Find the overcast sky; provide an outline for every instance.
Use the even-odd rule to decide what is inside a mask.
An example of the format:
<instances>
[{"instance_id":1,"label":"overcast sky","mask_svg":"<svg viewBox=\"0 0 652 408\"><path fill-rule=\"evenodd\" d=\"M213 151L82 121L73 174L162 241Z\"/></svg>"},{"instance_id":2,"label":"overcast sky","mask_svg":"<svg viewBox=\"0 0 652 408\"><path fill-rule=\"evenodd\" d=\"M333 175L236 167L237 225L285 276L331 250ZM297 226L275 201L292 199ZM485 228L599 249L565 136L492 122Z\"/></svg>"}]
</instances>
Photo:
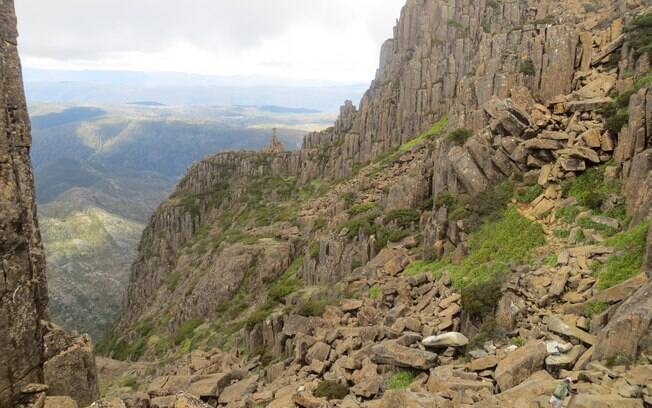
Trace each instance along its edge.
<instances>
[{"instance_id":1,"label":"overcast sky","mask_svg":"<svg viewBox=\"0 0 652 408\"><path fill-rule=\"evenodd\" d=\"M183 72L222 75L247 75L354 82L371 80L377 67L380 47L383 41L391 36L393 27L406 0L85 0L16 0L19 23L21 56L26 67L56 69L94 69Z\"/></svg>"}]
</instances>

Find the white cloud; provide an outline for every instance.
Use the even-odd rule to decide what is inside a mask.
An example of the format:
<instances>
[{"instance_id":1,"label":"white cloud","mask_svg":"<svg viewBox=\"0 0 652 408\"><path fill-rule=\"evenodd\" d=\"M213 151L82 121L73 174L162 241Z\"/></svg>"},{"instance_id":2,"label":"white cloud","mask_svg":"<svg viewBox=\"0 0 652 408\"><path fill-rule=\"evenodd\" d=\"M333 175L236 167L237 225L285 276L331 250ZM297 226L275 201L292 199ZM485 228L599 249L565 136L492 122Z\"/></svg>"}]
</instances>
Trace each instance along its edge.
<instances>
[{"instance_id":1,"label":"white cloud","mask_svg":"<svg viewBox=\"0 0 652 408\"><path fill-rule=\"evenodd\" d=\"M107 69L184 72L221 75L258 75L290 78L350 81L367 81L372 78L378 63L378 55L382 42L391 36L394 23L405 0L90 0L16 0L19 23L21 52L25 66L37 68L80 69Z\"/></svg>"}]
</instances>

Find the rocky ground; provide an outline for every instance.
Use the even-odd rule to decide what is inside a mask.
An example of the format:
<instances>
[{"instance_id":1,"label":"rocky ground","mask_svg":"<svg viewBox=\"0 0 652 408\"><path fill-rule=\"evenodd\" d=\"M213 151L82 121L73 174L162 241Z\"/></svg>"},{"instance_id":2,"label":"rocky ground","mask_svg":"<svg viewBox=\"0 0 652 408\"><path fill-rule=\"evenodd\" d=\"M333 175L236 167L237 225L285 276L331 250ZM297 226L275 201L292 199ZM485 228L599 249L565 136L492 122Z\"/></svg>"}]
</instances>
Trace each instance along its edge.
<instances>
[{"instance_id":1,"label":"rocky ground","mask_svg":"<svg viewBox=\"0 0 652 408\"><path fill-rule=\"evenodd\" d=\"M617 81L616 72L599 65L577 76L573 93L541 103L534 100L525 88L513 88L510 99L494 100L484 108L493 119L483 134L501 146L514 162L526 162L532 170L521 175L531 197L514 196L506 206L516 219L543 236L528 256L511 261L490 314L482 322L474 321L470 299L483 305L483 296L494 296L490 290L472 297L459 282L466 260L476 255L471 228L459 222L448 222L446 239L433 242L445 255L443 260L419 265L418 237L411 234L373 254L370 260L342 278L352 295L326 305L317 317L276 310L253 328L246 341L261 343L279 358L264 362L264 353L252 357L238 351L196 350L163 369L148 373L141 368L132 375L151 376L142 392L119 398L95 402L93 407L265 407L270 408L373 407L544 407L560 378L573 377L579 394L570 401L570 407L644 407L652 405L652 353L650 333L652 287L644 270L618 279L611 276L610 263L631 255L628 247L643 246L648 223L636 224L622 214L623 199L619 191L608 194L609 183L617 178L618 169L613 163L626 147L627 137L616 140L605 126L604 109L614 101L609 96ZM386 194L407 175L418 174L432 144L425 139L398 154L395 162L378 172L378 162L362 169L358 176L305 205L301 215L311 217L327 214L342 195L357 187L356 205L407 199ZM591 187L582 191L589 196L571 193L599 169L605 194L598 209L592 208ZM436 203L434 213L453 211L454 202ZM457 245L449 252L450 228L457 229ZM321 260L330 243L322 241L319 248ZM311 266L304 266L305 278L310 280ZM617 270L625 273L626 264L615 265ZM637 94L645 96L648 91L642 87ZM349 231L343 228L338 234L345 237Z\"/></svg>"}]
</instances>

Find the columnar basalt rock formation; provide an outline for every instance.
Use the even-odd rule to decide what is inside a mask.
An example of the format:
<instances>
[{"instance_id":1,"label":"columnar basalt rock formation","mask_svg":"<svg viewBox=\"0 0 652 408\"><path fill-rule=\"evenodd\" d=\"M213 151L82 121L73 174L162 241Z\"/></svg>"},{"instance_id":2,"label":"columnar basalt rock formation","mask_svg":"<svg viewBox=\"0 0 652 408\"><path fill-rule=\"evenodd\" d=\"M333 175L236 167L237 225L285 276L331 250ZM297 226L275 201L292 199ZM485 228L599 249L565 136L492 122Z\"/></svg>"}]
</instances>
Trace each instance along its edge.
<instances>
[{"instance_id":1,"label":"columnar basalt rock formation","mask_svg":"<svg viewBox=\"0 0 652 408\"><path fill-rule=\"evenodd\" d=\"M34 198L34 186L29 151L31 144L30 126L24 94L17 45L16 21L13 1L0 1L0 181L0 253L2 257L2 277L0 285L0 406L6 407L27 383L38 383L43 381L43 328L40 321L47 317L47 290L43 249L38 228Z\"/></svg>"},{"instance_id":2,"label":"columnar basalt rock formation","mask_svg":"<svg viewBox=\"0 0 652 408\"><path fill-rule=\"evenodd\" d=\"M0 407L34 406L42 407L47 395L70 395L74 404L88 405L99 396L93 349L88 337L72 336L48 323L48 301L44 253L36 216L34 185L30 155L31 138L30 125L23 87L17 44L16 20L13 0L1 0L0 5L0 253L2 274L0 278Z\"/></svg>"}]
</instances>

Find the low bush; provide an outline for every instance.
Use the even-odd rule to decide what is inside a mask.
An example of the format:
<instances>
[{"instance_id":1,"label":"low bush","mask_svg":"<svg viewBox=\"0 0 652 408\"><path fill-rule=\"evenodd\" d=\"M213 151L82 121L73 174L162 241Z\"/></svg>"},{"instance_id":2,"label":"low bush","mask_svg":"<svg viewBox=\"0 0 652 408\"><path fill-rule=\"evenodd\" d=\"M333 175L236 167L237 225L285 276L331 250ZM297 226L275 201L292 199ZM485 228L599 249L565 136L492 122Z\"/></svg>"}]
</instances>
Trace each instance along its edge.
<instances>
[{"instance_id":1,"label":"low bush","mask_svg":"<svg viewBox=\"0 0 652 408\"><path fill-rule=\"evenodd\" d=\"M515 197L518 201L525 203L530 203L536 199L543 191L543 187L537 184L532 186L519 188L516 190Z\"/></svg>"},{"instance_id":2,"label":"low bush","mask_svg":"<svg viewBox=\"0 0 652 408\"><path fill-rule=\"evenodd\" d=\"M523 74L528 76L532 76L536 74L534 63L532 59L528 59L521 62L519 68L519 72Z\"/></svg>"},{"instance_id":3,"label":"low bush","mask_svg":"<svg viewBox=\"0 0 652 408\"><path fill-rule=\"evenodd\" d=\"M606 240L606 244L616 249L618 252L610 257L608 259L597 272L598 283L597 286L599 290L607 289L620 283L640 273L645 251L647 233L650 223L647 221L641 223L629 230L621 232Z\"/></svg>"},{"instance_id":4,"label":"low bush","mask_svg":"<svg viewBox=\"0 0 652 408\"><path fill-rule=\"evenodd\" d=\"M456 129L447 135L447 140L452 143L458 145L462 145L473 135L471 131L467 129Z\"/></svg>"},{"instance_id":5,"label":"low bush","mask_svg":"<svg viewBox=\"0 0 652 408\"><path fill-rule=\"evenodd\" d=\"M345 398L349 393L349 388L342 384L332 381L325 380L321 382L316 388L313 393L314 396L320 398L325 398L328 400L332 400L336 399L340 400Z\"/></svg>"}]
</instances>

